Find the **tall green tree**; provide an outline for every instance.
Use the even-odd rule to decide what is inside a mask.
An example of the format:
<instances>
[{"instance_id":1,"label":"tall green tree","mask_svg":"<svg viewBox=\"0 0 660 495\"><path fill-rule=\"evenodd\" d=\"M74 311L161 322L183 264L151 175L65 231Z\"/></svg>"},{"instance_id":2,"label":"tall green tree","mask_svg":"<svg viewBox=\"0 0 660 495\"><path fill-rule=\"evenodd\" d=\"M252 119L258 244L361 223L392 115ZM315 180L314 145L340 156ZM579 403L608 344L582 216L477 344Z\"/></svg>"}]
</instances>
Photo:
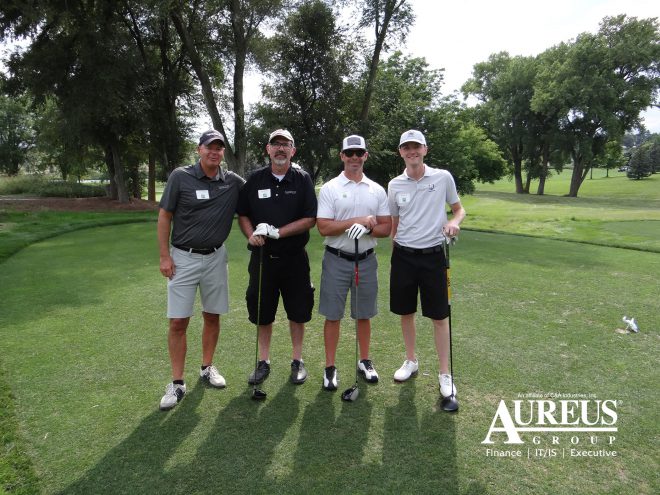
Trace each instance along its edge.
<instances>
[{"instance_id":1,"label":"tall green tree","mask_svg":"<svg viewBox=\"0 0 660 495\"><path fill-rule=\"evenodd\" d=\"M590 168L606 150L606 143L610 140L619 140L625 132L640 125L640 113L656 101L660 80L660 35L656 19L639 19L623 15L604 18L597 34L583 33L573 43L560 45L566 56L554 64L542 67L537 78L532 104L532 109L544 112L556 111L559 116L558 125L564 134L572 160L573 170L568 196L575 197Z\"/></svg>"},{"instance_id":2,"label":"tall green tree","mask_svg":"<svg viewBox=\"0 0 660 495\"><path fill-rule=\"evenodd\" d=\"M257 121L254 132L267 137L267 130L282 127L290 130L296 141L297 152L295 160L306 168L314 180L336 160L331 152L342 138L342 118L341 109L343 105L344 91L343 75L347 73L349 59L344 51L343 39L335 23L335 16L330 8L321 0L310 0L302 3L298 9L290 14L279 27L272 41L271 68L267 73L269 82L264 87L265 102L257 106L255 114ZM266 142L263 136L256 144L255 154L259 154Z\"/></svg>"},{"instance_id":3,"label":"tall green tree","mask_svg":"<svg viewBox=\"0 0 660 495\"><path fill-rule=\"evenodd\" d=\"M488 61L476 64L473 69L473 76L463 85L462 90L465 96L473 95L480 101L475 114L478 122L486 131L489 137L499 144L507 160L511 164L517 193L529 193L529 181L525 184L523 180L524 161L534 162L534 147L540 145L533 135L535 117L531 107L531 102L534 92L534 85L537 69L537 63L535 57L511 57L506 51L490 55Z\"/></svg>"},{"instance_id":4,"label":"tall green tree","mask_svg":"<svg viewBox=\"0 0 660 495\"><path fill-rule=\"evenodd\" d=\"M397 149L401 132L411 128L418 129L425 133L429 148L426 162L431 166L449 169L454 177L460 192L469 193L473 191L477 181L492 181L501 177L506 171L506 164L497 146L484 132L471 122L467 111L454 97L439 97L443 79L442 70L430 70L427 62L421 58L406 57L400 52L396 52L381 64L376 80L370 120L373 131L368 139L370 157L365 167L369 177L384 185L392 178L400 174L404 165Z\"/></svg>"},{"instance_id":5,"label":"tall green tree","mask_svg":"<svg viewBox=\"0 0 660 495\"><path fill-rule=\"evenodd\" d=\"M204 103L214 127L229 139L233 133L233 143L226 143L225 159L230 169L244 175L247 153L247 137L244 98L244 82L245 72L250 62L258 63L263 55L265 36L262 31L273 17L279 17L287 10L285 0L218 0L185 2L180 0L168 3L169 13L200 86ZM232 110L232 119L224 119L222 111L225 107L222 94L224 85L231 89L232 98L228 105Z\"/></svg>"},{"instance_id":6,"label":"tall green tree","mask_svg":"<svg viewBox=\"0 0 660 495\"><path fill-rule=\"evenodd\" d=\"M27 159L29 149L33 146L34 138L32 127L32 118L25 98L12 98L0 93L0 172L11 176L17 175L21 167Z\"/></svg>"}]
</instances>

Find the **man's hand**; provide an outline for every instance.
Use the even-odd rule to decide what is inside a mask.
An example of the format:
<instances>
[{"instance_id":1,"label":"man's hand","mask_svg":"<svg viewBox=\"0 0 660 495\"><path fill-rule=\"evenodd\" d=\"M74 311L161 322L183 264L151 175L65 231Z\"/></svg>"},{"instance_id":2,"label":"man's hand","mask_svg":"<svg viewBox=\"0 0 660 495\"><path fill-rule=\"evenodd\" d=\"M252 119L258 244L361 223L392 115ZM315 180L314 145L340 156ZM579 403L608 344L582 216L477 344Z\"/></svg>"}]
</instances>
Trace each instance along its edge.
<instances>
[{"instance_id":1,"label":"man's hand","mask_svg":"<svg viewBox=\"0 0 660 495\"><path fill-rule=\"evenodd\" d=\"M170 279L175 275L175 265L170 255L160 257L160 270L162 275Z\"/></svg>"},{"instance_id":2,"label":"man's hand","mask_svg":"<svg viewBox=\"0 0 660 495\"><path fill-rule=\"evenodd\" d=\"M446 237L450 238L454 238L458 236L460 232L460 228L461 227L456 224L455 224L450 221L443 228L443 233Z\"/></svg>"},{"instance_id":3,"label":"man's hand","mask_svg":"<svg viewBox=\"0 0 660 495\"><path fill-rule=\"evenodd\" d=\"M266 223L259 223L253 233L254 237L255 236L259 235L268 237L274 239L279 239L279 230L273 226Z\"/></svg>"},{"instance_id":4,"label":"man's hand","mask_svg":"<svg viewBox=\"0 0 660 495\"><path fill-rule=\"evenodd\" d=\"M354 223L350 228L346 230L349 238L355 240L360 239L364 234L368 232L368 228L363 225L358 223Z\"/></svg>"}]
</instances>

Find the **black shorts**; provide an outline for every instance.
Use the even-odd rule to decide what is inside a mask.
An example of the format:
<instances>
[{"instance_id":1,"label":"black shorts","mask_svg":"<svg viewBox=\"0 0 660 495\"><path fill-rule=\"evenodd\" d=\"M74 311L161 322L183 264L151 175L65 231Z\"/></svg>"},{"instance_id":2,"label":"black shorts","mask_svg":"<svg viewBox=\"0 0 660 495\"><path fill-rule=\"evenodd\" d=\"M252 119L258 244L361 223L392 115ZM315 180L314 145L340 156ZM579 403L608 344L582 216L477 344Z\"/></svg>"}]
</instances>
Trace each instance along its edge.
<instances>
[{"instance_id":1,"label":"black shorts","mask_svg":"<svg viewBox=\"0 0 660 495\"><path fill-rule=\"evenodd\" d=\"M264 253L261 293L261 316L258 322L261 326L270 324L275 320L280 294L281 294L284 307L289 320L298 323L305 323L311 320L314 303L314 288L311 283L309 261L306 251L302 251L298 254L276 257ZM249 283L246 293L246 299L250 323L257 324L258 293L259 283L259 249L252 251L248 268L249 276Z\"/></svg>"},{"instance_id":2,"label":"black shorts","mask_svg":"<svg viewBox=\"0 0 660 495\"><path fill-rule=\"evenodd\" d=\"M417 309L417 297L419 291L423 316L436 320L441 320L449 316L449 310L447 296L445 256L443 251L425 254L412 253L406 252L395 246L392 252L390 278L390 311L396 314L403 315L415 313Z\"/></svg>"}]
</instances>

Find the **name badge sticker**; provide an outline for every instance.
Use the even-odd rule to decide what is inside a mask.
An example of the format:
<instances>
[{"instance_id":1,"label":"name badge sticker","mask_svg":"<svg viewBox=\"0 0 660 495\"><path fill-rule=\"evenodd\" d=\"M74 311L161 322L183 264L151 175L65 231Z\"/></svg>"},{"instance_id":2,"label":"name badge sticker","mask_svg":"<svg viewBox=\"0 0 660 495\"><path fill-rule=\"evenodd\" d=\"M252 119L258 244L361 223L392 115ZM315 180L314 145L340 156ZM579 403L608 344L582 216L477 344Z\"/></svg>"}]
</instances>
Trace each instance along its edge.
<instances>
[{"instance_id":1,"label":"name badge sticker","mask_svg":"<svg viewBox=\"0 0 660 495\"><path fill-rule=\"evenodd\" d=\"M208 199L210 198L208 190L196 190L196 195L197 199L203 200Z\"/></svg>"},{"instance_id":2,"label":"name badge sticker","mask_svg":"<svg viewBox=\"0 0 660 495\"><path fill-rule=\"evenodd\" d=\"M400 207L409 203L411 198L409 193L401 193L397 195L397 203Z\"/></svg>"},{"instance_id":3,"label":"name badge sticker","mask_svg":"<svg viewBox=\"0 0 660 495\"><path fill-rule=\"evenodd\" d=\"M271 197L271 190L269 189L260 189L262 190L258 190L258 198L261 199L266 199Z\"/></svg>"}]
</instances>

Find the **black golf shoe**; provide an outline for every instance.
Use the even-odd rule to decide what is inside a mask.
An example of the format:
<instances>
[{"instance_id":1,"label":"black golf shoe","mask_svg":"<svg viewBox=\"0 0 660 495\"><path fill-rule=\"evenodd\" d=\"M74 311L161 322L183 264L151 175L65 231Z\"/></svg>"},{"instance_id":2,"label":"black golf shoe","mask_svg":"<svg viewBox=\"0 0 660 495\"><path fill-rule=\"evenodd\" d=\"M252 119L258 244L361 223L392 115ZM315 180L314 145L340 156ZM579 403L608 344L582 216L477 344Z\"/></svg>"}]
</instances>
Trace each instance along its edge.
<instances>
[{"instance_id":1,"label":"black golf shoe","mask_svg":"<svg viewBox=\"0 0 660 495\"><path fill-rule=\"evenodd\" d=\"M248 384L252 385L262 383L268 376L270 372L270 365L266 360L262 360L258 362L257 369L251 373L248 379Z\"/></svg>"},{"instance_id":2,"label":"black golf shoe","mask_svg":"<svg viewBox=\"0 0 660 495\"><path fill-rule=\"evenodd\" d=\"M359 372L367 382L372 383L377 383L379 379L378 374L372 364L371 360L367 359L359 360L358 367Z\"/></svg>"},{"instance_id":3,"label":"black golf shoe","mask_svg":"<svg viewBox=\"0 0 660 495\"><path fill-rule=\"evenodd\" d=\"M323 387L325 390L332 391L337 389L338 380L337 375L337 370L335 366L330 366L325 368L324 377Z\"/></svg>"},{"instance_id":4,"label":"black golf shoe","mask_svg":"<svg viewBox=\"0 0 660 495\"><path fill-rule=\"evenodd\" d=\"M291 372L290 379L293 384L300 384L304 383L307 378L308 373L306 369L302 360L293 360L291 363Z\"/></svg>"}]
</instances>

